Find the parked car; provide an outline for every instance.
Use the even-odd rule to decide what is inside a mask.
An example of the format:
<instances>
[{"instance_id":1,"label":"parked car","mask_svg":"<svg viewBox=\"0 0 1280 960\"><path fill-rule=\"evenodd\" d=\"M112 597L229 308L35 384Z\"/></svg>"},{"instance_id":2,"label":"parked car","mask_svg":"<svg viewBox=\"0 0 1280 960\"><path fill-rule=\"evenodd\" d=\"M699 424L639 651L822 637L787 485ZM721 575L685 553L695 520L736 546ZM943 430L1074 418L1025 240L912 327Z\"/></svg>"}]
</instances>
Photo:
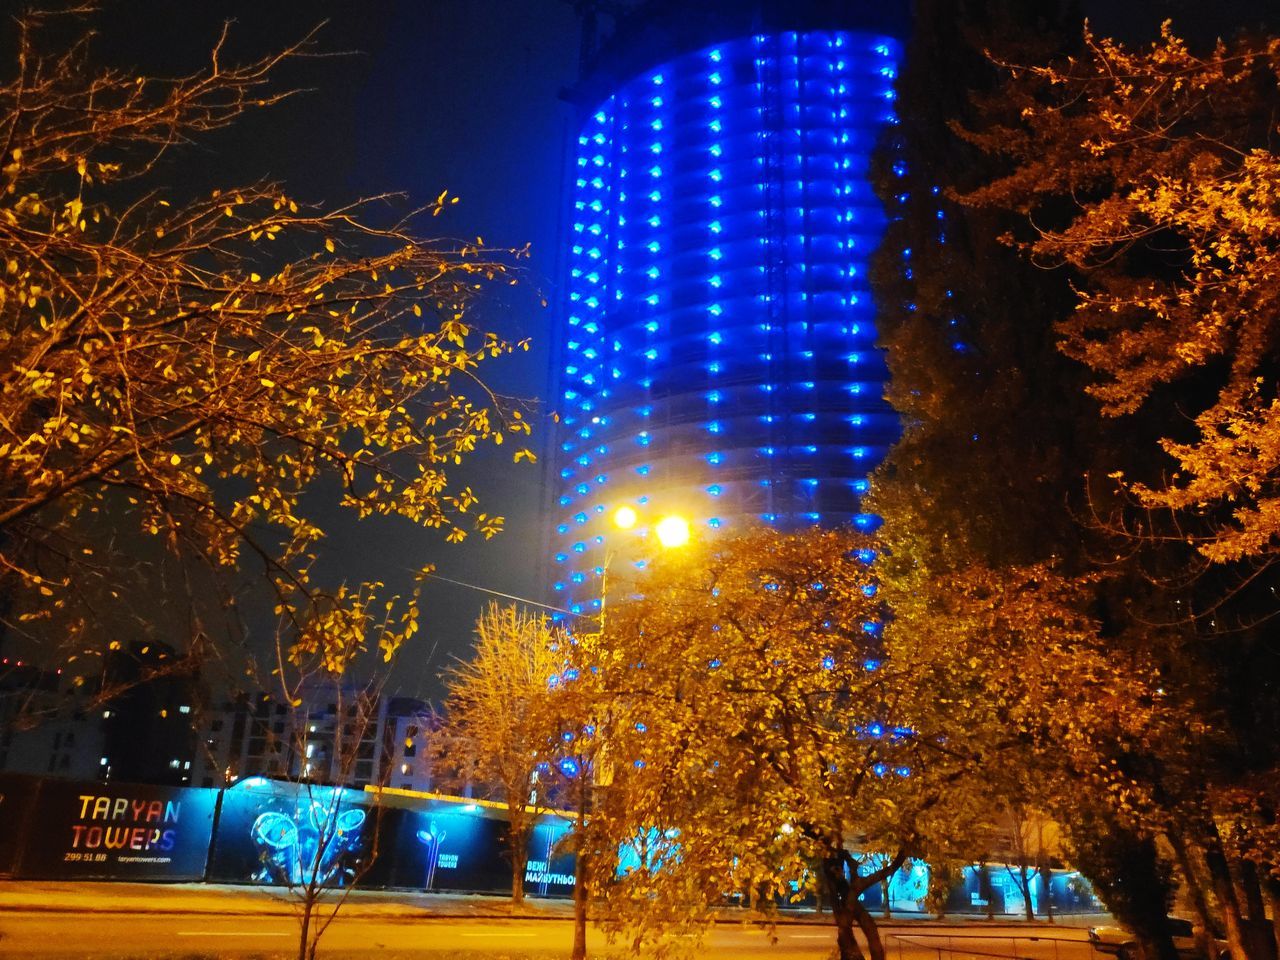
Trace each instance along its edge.
<instances>
[{"instance_id":1,"label":"parked car","mask_svg":"<svg viewBox=\"0 0 1280 960\"><path fill-rule=\"evenodd\" d=\"M1089 941L1096 951L1117 957L1121 960L1138 960L1137 942L1132 932L1122 927L1112 926L1091 927L1088 932ZM1183 918L1168 917L1167 921L1175 948L1182 960L1206 960L1196 940L1193 922ZM1207 960L1231 960L1227 943L1221 940L1213 940L1213 956Z\"/></svg>"}]
</instances>

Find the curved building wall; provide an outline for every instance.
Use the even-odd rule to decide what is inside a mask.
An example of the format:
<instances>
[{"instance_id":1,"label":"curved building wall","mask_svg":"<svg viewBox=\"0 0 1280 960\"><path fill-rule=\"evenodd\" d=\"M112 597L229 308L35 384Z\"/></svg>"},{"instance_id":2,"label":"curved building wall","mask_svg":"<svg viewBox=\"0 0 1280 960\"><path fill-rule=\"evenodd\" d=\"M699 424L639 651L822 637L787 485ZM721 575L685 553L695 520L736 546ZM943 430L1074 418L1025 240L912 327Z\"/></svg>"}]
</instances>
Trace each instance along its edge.
<instances>
[{"instance_id":1,"label":"curved building wall","mask_svg":"<svg viewBox=\"0 0 1280 960\"><path fill-rule=\"evenodd\" d=\"M553 534L555 602L585 615L599 608L600 578L621 541L610 518L624 504L636 509L641 536L660 515L677 513L702 530L727 529L751 520L784 526L875 522L859 510L867 476L899 433L897 418L881 397L886 370L876 342L867 270L886 218L869 182L870 156L886 124L894 123L893 85L900 48L892 37L855 32L824 31L741 37L688 54L631 78L588 115L578 138L570 231L568 292L562 322Z\"/></svg>"}]
</instances>

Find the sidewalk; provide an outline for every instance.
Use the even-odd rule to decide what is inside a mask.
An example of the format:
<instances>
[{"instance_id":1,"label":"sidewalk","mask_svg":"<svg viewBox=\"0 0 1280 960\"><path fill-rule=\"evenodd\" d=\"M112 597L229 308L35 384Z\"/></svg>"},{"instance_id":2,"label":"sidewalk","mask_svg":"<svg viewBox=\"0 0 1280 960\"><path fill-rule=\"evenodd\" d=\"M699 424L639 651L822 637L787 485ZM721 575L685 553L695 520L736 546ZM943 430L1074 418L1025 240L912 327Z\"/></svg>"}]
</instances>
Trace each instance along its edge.
<instances>
[{"instance_id":1,"label":"sidewalk","mask_svg":"<svg viewBox=\"0 0 1280 960\"><path fill-rule=\"evenodd\" d=\"M298 901L283 888L205 883L168 884L107 882L7 881L0 881L0 912L102 913L249 916L293 915ZM349 892L341 914L349 918L388 919L459 918L540 920L569 919L573 914L570 900L530 899L517 911L507 898L501 896L357 889ZM1099 915L1071 915L1060 918L1053 925L1004 917L991 921L981 917L954 915L940 921L926 915L896 914L890 921L876 917L882 928L908 927L923 930L935 925L961 925L988 930L1025 930L1031 934L1056 929L1076 929L1106 921ZM784 910L776 921L781 924L831 924L830 916L806 910ZM750 917L734 910L725 918L744 922Z\"/></svg>"}]
</instances>

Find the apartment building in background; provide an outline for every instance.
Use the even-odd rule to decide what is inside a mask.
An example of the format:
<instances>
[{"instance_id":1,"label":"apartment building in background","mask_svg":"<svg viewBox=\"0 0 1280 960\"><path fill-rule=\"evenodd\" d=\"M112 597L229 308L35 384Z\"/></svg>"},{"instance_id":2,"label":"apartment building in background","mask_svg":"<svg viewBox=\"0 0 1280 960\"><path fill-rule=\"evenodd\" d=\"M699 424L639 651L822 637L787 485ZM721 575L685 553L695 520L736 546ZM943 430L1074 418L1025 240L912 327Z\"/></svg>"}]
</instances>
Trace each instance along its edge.
<instances>
[{"instance_id":1,"label":"apartment building in background","mask_svg":"<svg viewBox=\"0 0 1280 960\"><path fill-rule=\"evenodd\" d=\"M193 786L222 787L250 777L302 779L357 788L375 784L409 790L428 790L431 779L420 752L426 706L423 701L407 697L370 694L356 688L321 683L303 689L300 704L292 705L279 696L263 693L231 697L209 707L200 719L191 782Z\"/></svg>"}]
</instances>

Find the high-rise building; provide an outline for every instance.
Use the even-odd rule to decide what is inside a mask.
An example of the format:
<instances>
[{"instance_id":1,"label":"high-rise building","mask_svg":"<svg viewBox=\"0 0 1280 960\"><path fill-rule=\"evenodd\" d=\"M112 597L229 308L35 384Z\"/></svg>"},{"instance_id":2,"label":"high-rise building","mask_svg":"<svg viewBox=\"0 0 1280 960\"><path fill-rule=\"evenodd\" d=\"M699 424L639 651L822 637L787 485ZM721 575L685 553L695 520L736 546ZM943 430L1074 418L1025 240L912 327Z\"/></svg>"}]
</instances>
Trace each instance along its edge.
<instances>
[{"instance_id":1,"label":"high-rise building","mask_svg":"<svg viewBox=\"0 0 1280 960\"><path fill-rule=\"evenodd\" d=\"M872 152L894 122L894 84L900 49L892 5L794 1L656 5L639 10L615 35L578 91L581 119L572 175L565 295L559 333L558 431L553 462L553 599L575 613L589 614L600 606L600 580L618 545L611 521L620 508L640 534L668 513L710 532L757 521L784 527L876 523L860 506L868 475L898 435L898 419L882 398L886 367L877 348L868 272L887 217L871 185Z\"/></svg>"}]
</instances>

